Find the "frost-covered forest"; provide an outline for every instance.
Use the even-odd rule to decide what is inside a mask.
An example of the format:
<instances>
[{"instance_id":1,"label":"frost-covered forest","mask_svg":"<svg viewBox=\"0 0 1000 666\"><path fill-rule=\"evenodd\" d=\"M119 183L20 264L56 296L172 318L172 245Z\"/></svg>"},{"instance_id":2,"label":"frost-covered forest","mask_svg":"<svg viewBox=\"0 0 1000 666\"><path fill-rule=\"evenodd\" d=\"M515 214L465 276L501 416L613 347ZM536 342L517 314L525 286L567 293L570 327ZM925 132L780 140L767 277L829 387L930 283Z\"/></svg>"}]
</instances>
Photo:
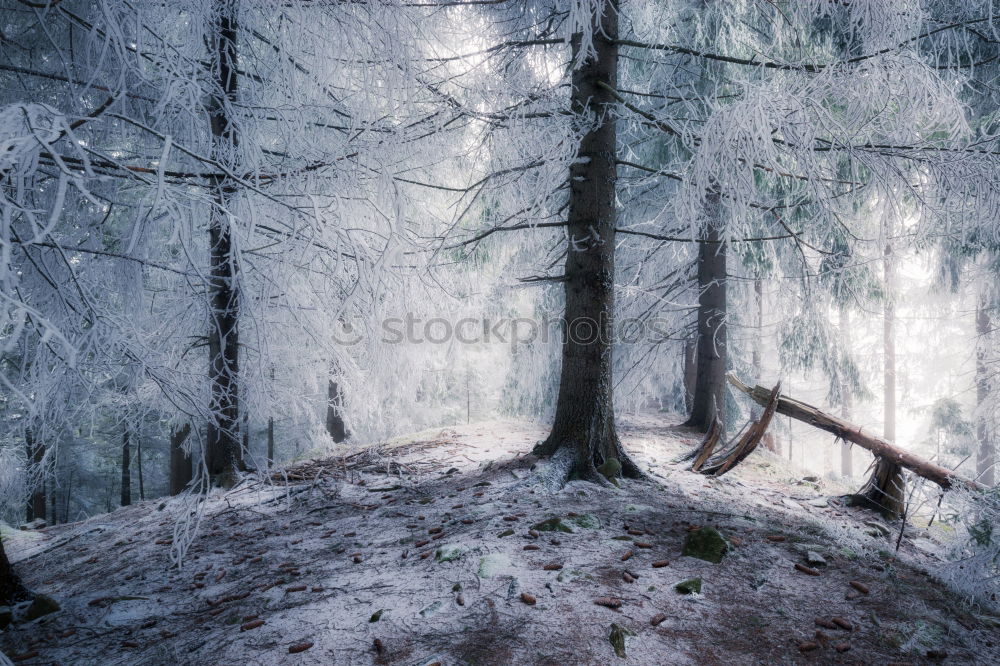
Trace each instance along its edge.
<instances>
[{"instance_id":1,"label":"frost-covered forest","mask_svg":"<svg viewBox=\"0 0 1000 666\"><path fill-rule=\"evenodd\" d=\"M903 624L924 622L891 648L855 641L854 658L873 663L904 656L988 664L1000 643L1000 493L996 469L1000 411L1000 5L990 0L172 0L0 0L0 514L5 553L0 562L0 624L12 623L0 647L30 663L117 663L281 663L297 654L330 663L597 663L637 648L639 663L767 663L819 654L833 663L851 656L851 643L797 634L784 657L774 640L707 654L665 656L623 618L603 629L599 649L522 653L525 628L509 628L516 649L468 656L451 626L451 642L404 624L350 652L342 635L323 658L319 636L276 638L280 656L257 654L231 636L223 662L185 646L162 619L155 649L136 639L91 630L94 653L54 652L68 598L101 609L148 596L129 588L94 598L95 577L61 580L90 547L156 542L155 565L135 577L175 590L203 565L216 516L236 512L248 531L326 511L342 505L358 542L332 544L367 572L356 583L380 585L366 549L392 530L377 517L415 519L428 493L451 497L478 490L441 519L442 536L510 513L489 534L532 518L501 507L530 496L540 514L526 539L539 540L559 511L581 519L555 537L625 522L625 540L657 534L685 519L690 534L717 532L689 512L762 518L769 510L811 511L836 553L795 563L809 577L872 562L887 577L905 566L930 578L961 620L921 617L911 594L891 604ZM727 561L813 538L736 537L735 525L719 525ZM440 568L480 555L476 590L499 546L460 542L431 551ZM530 590L518 561L507 561L514 582L489 606L543 607L542 589ZM254 556L221 541L212 552L243 562L294 560L278 542ZM191 600L213 579L217 605L239 601L212 569L188 589ZM266 626L261 605L233 616L243 633ZM622 613L635 601L611 590L596 605ZM424 622L429 587L401 595ZM453 577L458 607L479 608ZM36 621L39 598L65 607ZM118 620L156 622L136 609ZM302 623L288 617L279 631L295 633Z\"/></svg>"}]
</instances>

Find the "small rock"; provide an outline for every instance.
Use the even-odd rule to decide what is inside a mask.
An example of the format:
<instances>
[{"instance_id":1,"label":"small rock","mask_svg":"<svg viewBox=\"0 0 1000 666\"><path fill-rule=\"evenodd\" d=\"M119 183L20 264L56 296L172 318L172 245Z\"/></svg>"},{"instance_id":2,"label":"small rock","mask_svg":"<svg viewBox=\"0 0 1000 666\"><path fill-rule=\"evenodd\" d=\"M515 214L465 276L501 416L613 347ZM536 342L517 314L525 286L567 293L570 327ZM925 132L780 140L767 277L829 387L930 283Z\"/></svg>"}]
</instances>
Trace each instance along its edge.
<instances>
[{"instance_id":1,"label":"small rock","mask_svg":"<svg viewBox=\"0 0 1000 666\"><path fill-rule=\"evenodd\" d=\"M460 557L466 552L466 548L464 546L457 544L445 544L437 548L435 552L435 561L439 563L448 562L456 559Z\"/></svg>"},{"instance_id":2,"label":"small rock","mask_svg":"<svg viewBox=\"0 0 1000 666\"><path fill-rule=\"evenodd\" d=\"M572 533L572 528L564 524L559 517L552 517L531 526L531 530L538 532L553 532L557 531L561 532Z\"/></svg>"},{"instance_id":3,"label":"small rock","mask_svg":"<svg viewBox=\"0 0 1000 666\"><path fill-rule=\"evenodd\" d=\"M614 458L609 458L596 470L600 473L613 484L619 485L618 478L620 475L621 469L621 465L618 459Z\"/></svg>"},{"instance_id":4,"label":"small rock","mask_svg":"<svg viewBox=\"0 0 1000 666\"><path fill-rule=\"evenodd\" d=\"M821 508L826 508L830 506L826 498L819 497L807 500L807 504L814 507Z\"/></svg>"},{"instance_id":5,"label":"small rock","mask_svg":"<svg viewBox=\"0 0 1000 666\"><path fill-rule=\"evenodd\" d=\"M786 498L782 498L781 503L786 507L795 510L800 510L803 508L798 503L790 499Z\"/></svg>"},{"instance_id":6,"label":"small rock","mask_svg":"<svg viewBox=\"0 0 1000 666\"><path fill-rule=\"evenodd\" d=\"M425 618L430 617L438 613L444 606L444 602L440 600L436 600L430 604L419 611L419 615Z\"/></svg>"},{"instance_id":7,"label":"small rock","mask_svg":"<svg viewBox=\"0 0 1000 666\"><path fill-rule=\"evenodd\" d=\"M702 588L702 578L692 578L676 584L675 589L678 593L687 594L700 593Z\"/></svg>"},{"instance_id":8,"label":"small rock","mask_svg":"<svg viewBox=\"0 0 1000 666\"><path fill-rule=\"evenodd\" d=\"M626 644L627 638L635 635L635 633L627 629L616 623L612 623L609 636L609 640L615 652L616 656L623 659L627 657L626 650Z\"/></svg>"},{"instance_id":9,"label":"small rock","mask_svg":"<svg viewBox=\"0 0 1000 666\"><path fill-rule=\"evenodd\" d=\"M25 621L29 622L49 614L56 612L60 610L60 606L53 598L43 594L37 594L25 613Z\"/></svg>"},{"instance_id":10,"label":"small rock","mask_svg":"<svg viewBox=\"0 0 1000 666\"><path fill-rule=\"evenodd\" d=\"M805 558L807 563L808 564L814 567L819 566L827 566L827 561L820 554L815 551L810 550L806 552Z\"/></svg>"},{"instance_id":11,"label":"small rock","mask_svg":"<svg viewBox=\"0 0 1000 666\"><path fill-rule=\"evenodd\" d=\"M502 553L492 553L481 558L477 572L478 577L486 579L493 578L510 568L511 564L510 558L506 555Z\"/></svg>"},{"instance_id":12,"label":"small rock","mask_svg":"<svg viewBox=\"0 0 1000 666\"><path fill-rule=\"evenodd\" d=\"M714 563L719 563L728 550L729 545L719 532L714 527L705 527L688 533L681 554Z\"/></svg>"},{"instance_id":13,"label":"small rock","mask_svg":"<svg viewBox=\"0 0 1000 666\"><path fill-rule=\"evenodd\" d=\"M876 521L865 521L864 525L870 529L865 532L870 536L888 538L891 533L888 527Z\"/></svg>"}]
</instances>

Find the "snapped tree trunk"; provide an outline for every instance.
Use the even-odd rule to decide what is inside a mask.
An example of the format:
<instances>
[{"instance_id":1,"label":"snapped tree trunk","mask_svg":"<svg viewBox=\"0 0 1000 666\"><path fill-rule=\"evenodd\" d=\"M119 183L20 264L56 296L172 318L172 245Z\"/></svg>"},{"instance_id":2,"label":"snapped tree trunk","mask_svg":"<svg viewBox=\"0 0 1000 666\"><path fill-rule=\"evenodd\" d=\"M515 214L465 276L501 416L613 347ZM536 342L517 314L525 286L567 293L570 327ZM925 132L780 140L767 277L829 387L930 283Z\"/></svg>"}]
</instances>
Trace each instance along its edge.
<instances>
[{"instance_id":1,"label":"snapped tree trunk","mask_svg":"<svg viewBox=\"0 0 1000 666\"><path fill-rule=\"evenodd\" d=\"M642 473L623 449L617 434L613 410L612 369L615 266L616 190L616 134L615 119L618 49L618 0L604 2L602 15L593 17L591 35L594 50L572 73L571 109L577 118L591 125L581 140L576 159L571 166L567 232L568 248L563 279L565 300L562 361L556 413L551 433L534 451L539 456L555 456L566 462L567 477L603 482L620 477L642 477ZM581 34L575 34L571 41L574 63L581 57Z\"/></svg>"},{"instance_id":2,"label":"snapped tree trunk","mask_svg":"<svg viewBox=\"0 0 1000 666\"><path fill-rule=\"evenodd\" d=\"M210 180L214 199L209 227L210 275L209 375L210 391L210 418L208 428L206 460L209 474L217 485L231 486L241 462L241 443L239 431L239 297L236 259L233 248L231 203L236 190L235 183L227 175L217 175ZM213 5L212 48L211 61L215 89L209 101L213 159L235 168L239 141L232 113L237 91L237 5L235 0L215 0Z\"/></svg>"},{"instance_id":3,"label":"snapped tree trunk","mask_svg":"<svg viewBox=\"0 0 1000 666\"><path fill-rule=\"evenodd\" d=\"M721 241L723 237L723 226L720 196L718 192L712 192L706 195L705 213L702 237L703 242L699 244L697 275L699 293L697 319L697 373L691 413L685 424L706 432L717 415L724 422L727 361L727 336L726 323L727 307L726 268L727 260L726 244Z\"/></svg>"},{"instance_id":4,"label":"snapped tree trunk","mask_svg":"<svg viewBox=\"0 0 1000 666\"><path fill-rule=\"evenodd\" d=\"M170 438L170 471L169 490L171 495L177 495L184 491L192 479L193 471L191 458L184 452L183 445L191 431L191 423L185 423L179 430L171 429Z\"/></svg>"},{"instance_id":5,"label":"snapped tree trunk","mask_svg":"<svg viewBox=\"0 0 1000 666\"><path fill-rule=\"evenodd\" d=\"M889 459L893 463L935 483L945 489L957 486L981 491L985 486L959 476L953 471L930 462L897 447L879 437L865 433L862 427L820 410L813 406L785 395L780 395L777 402L776 411L865 448L877 457ZM766 406L770 396L771 390L759 385L752 388L747 386L731 374L728 379L732 385L752 398L759 404Z\"/></svg>"},{"instance_id":6,"label":"snapped tree trunk","mask_svg":"<svg viewBox=\"0 0 1000 666\"><path fill-rule=\"evenodd\" d=\"M130 471L131 457L131 450L130 443L131 433L127 424L122 439L121 476L121 483L120 506L129 506L131 503L131 475Z\"/></svg>"},{"instance_id":7,"label":"snapped tree trunk","mask_svg":"<svg viewBox=\"0 0 1000 666\"><path fill-rule=\"evenodd\" d=\"M991 327L991 320L988 300L985 293L981 293L976 314L977 351L976 366L976 380L977 414L976 431L978 443L976 463L977 479L987 487L996 484L995 463L995 448L990 430L987 412L991 407L989 403L990 387L990 372L988 366L987 342Z\"/></svg>"},{"instance_id":8,"label":"snapped tree trunk","mask_svg":"<svg viewBox=\"0 0 1000 666\"><path fill-rule=\"evenodd\" d=\"M31 495L28 502L26 514L27 521L46 518L46 503L43 465L45 454L45 446L35 439L34 432L30 427L25 429L25 435L26 451L29 463L29 482L33 483Z\"/></svg>"},{"instance_id":9,"label":"snapped tree trunk","mask_svg":"<svg viewBox=\"0 0 1000 666\"><path fill-rule=\"evenodd\" d=\"M337 381L331 378L328 381L328 392L326 422L326 428L330 436L335 443L340 443L347 439L348 433L343 416L343 397L341 389Z\"/></svg>"}]
</instances>

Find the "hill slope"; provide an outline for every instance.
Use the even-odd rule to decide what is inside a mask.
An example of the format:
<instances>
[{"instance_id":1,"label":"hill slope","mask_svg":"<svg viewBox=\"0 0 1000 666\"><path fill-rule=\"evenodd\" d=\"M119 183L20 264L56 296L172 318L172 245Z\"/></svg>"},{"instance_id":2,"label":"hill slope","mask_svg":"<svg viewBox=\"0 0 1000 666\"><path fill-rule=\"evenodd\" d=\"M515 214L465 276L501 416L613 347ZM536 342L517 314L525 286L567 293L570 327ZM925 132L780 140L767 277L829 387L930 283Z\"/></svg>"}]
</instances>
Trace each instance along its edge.
<instances>
[{"instance_id":1,"label":"hill slope","mask_svg":"<svg viewBox=\"0 0 1000 666\"><path fill-rule=\"evenodd\" d=\"M919 663L944 657L947 663L1000 663L1000 631L990 617L973 614L922 571L932 560L923 537L909 527L899 554L870 514L823 499L844 491L819 481L802 483L784 461L762 451L721 480L695 475L669 462L697 440L656 416L633 417L622 425L623 442L653 476L651 483L627 483L619 490L575 482L552 494L533 482L531 448L545 429L524 423L491 422L426 433L370 449L353 449L344 456L290 466L275 486L250 479L232 491L215 493L198 506L191 500L151 501L87 521L15 537L7 549L31 587L57 597L63 610L0 633L0 647L23 663L102 664L593 664L611 662L650 664ZM180 570L168 563L178 517L195 507L202 513L201 526ZM685 540L715 527L731 544L720 564L682 555ZM702 580L701 594L680 594L674 585L694 577ZM825 561L814 576L795 567L818 555ZM616 657L614 642L624 647L627 658Z\"/></svg>"}]
</instances>

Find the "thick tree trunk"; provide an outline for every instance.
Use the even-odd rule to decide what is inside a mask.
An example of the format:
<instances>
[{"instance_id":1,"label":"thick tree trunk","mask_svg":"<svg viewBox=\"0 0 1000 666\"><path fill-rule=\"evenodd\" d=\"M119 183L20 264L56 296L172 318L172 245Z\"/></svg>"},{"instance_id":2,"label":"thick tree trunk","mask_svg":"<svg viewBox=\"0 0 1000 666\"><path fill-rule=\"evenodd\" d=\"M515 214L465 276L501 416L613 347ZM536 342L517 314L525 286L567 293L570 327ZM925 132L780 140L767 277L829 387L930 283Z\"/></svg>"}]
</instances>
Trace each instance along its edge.
<instances>
[{"instance_id":1,"label":"thick tree trunk","mask_svg":"<svg viewBox=\"0 0 1000 666\"><path fill-rule=\"evenodd\" d=\"M727 307L726 268L727 258L726 244L722 242L723 228L720 198L718 192L711 192L706 197L704 225L702 237L705 242L700 243L697 271L699 295L697 341L697 372L692 409L686 424L706 432L714 418L724 421L727 361L727 340L726 321Z\"/></svg>"},{"instance_id":2,"label":"thick tree trunk","mask_svg":"<svg viewBox=\"0 0 1000 666\"><path fill-rule=\"evenodd\" d=\"M340 443L347 439L348 433L343 416L343 397L341 389L338 383L331 378L328 381L328 392L326 422L326 428L328 433L335 443Z\"/></svg>"},{"instance_id":3,"label":"thick tree trunk","mask_svg":"<svg viewBox=\"0 0 1000 666\"><path fill-rule=\"evenodd\" d=\"M879 458L886 458L895 464L935 483L945 489L956 486L981 491L985 486L964 478L949 470L896 447L884 439L863 432L863 428L831 414L826 413L813 406L785 395L779 395L776 411L865 448ZM766 406L771 390L759 385L752 388L745 385L731 374L729 380L737 389L749 395L759 404Z\"/></svg>"},{"instance_id":4,"label":"thick tree trunk","mask_svg":"<svg viewBox=\"0 0 1000 666\"><path fill-rule=\"evenodd\" d=\"M191 431L190 423L186 423L178 430L171 429L170 438L170 468L169 491L172 496L182 493L193 478L192 462L189 456L184 453L183 445Z\"/></svg>"},{"instance_id":5,"label":"thick tree trunk","mask_svg":"<svg viewBox=\"0 0 1000 666\"><path fill-rule=\"evenodd\" d=\"M619 476L642 477L641 471L622 449L616 430L613 410L612 369L614 292L615 285L616 165L615 89L617 81L618 0L607 0L601 16L595 18L592 28L594 55L586 58L572 74L571 108L578 119L593 124L580 142L578 157L570 167L570 189L567 232L568 246L564 279L565 306L562 363L556 413L550 437L535 448L535 454L567 460L567 477L597 481L614 480ZM572 37L574 63L580 54L581 34Z\"/></svg>"},{"instance_id":6,"label":"thick tree trunk","mask_svg":"<svg viewBox=\"0 0 1000 666\"><path fill-rule=\"evenodd\" d=\"M120 506L129 506L131 503L131 474L130 470L131 460L131 434L127 425L123 434L122 441L121 476L121 483Z\"/></svg>"},{"instance_id":7,"label":"thick tree trunk","mask_svg":"<svg viewBox=\"0 0 1000 666\"><path fill-rule=\"evenodd\" d=\"M34 483L28 503L26 514L27 521L46 518L46 503L43 467L45 452L45 446L37 441L31 428L25 428L25 435L26 451L29 463L29 480Z\"/></svg>"},{"instance_id":8,"label":"thick tree trunk","mask_svg":"<svg viewBox=\"0 0 1000 666\"><path fill-rule=\"evenodd\" d=\"M7 557L2 539L0 539L0 606L9 606L21 601L31 599L33 596L30 591L26 588L18 575L17 575Z\"/></svg>"},{"instance_id":9,"label":"thick tree trunk","mask_svg":"<svg viewBox=\"0 0 1000 666\"><path fill-rule=\"evenodd\" d=\"M992 486L996 483L995 462L995 449L989 424L990 420L986 412L992 407L989 403L990 389L989 369L987 365L987 343L991 330L991 320L988 300L984 291L980 296L976 314L976 330L978 341L977 347L976 370L977 421L976 426L978 445L976 463L977 479L986 486Z\"/></svg>"},{"instance_id":10,"label":"thick tree trunk","mask_svg":"<svg viewBox=\"0 0 1000 666\"><path fill-rule=\"evenodd\" d=\"M841 414L845 421L850 421L852 415L853 395L842 368L840 374ZM839 311L840 334L845 350L849 353L851 346L851 327L849 310L845 304L840 304ZM840 447L840 472L843 477L851 477L853 473L853 453L850 442L842 441Z\"/></svg>"},{"instance_id":11,"label":"thick tree trunk","mask_svg":"<svg viewBox=\"0 0 1000 666\"><path fill-rule=\"evenodd\" d=\"M241 462L241 443L239 429L239 297L236 259L233 246L230 206L236 186L228 176L218 176L213 179L214 200L209 227L209 243L211 270L210 283L209 372L211 417L208 430L206 459L209 473L215 483L224 486L232 485ZM214 4L214 23L211 36L213 74L216 91L211 98L209 108L212 137L212 156L225 165L235 166L238 137L231 113L237 90L237 28L235 0L216 0Z\"/></svg>"}]
</instances>

